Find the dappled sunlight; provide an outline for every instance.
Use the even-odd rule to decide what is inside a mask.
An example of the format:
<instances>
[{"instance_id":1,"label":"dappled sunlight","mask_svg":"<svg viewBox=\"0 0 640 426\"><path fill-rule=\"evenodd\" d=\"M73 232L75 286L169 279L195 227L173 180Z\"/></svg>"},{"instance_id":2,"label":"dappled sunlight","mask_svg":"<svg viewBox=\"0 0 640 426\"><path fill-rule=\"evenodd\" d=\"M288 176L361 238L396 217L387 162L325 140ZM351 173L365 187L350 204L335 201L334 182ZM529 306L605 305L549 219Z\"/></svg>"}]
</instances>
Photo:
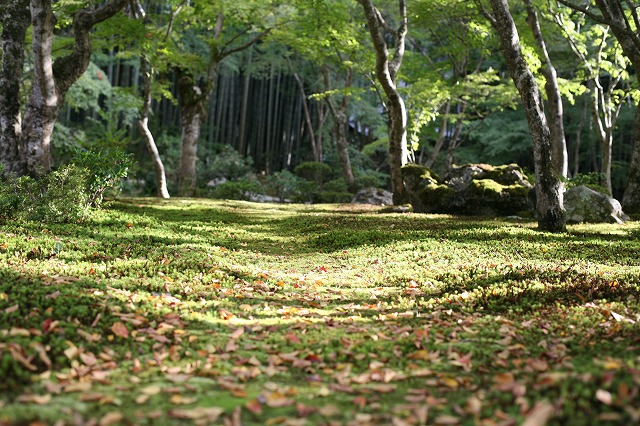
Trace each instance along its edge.
<instances>
[{"instance_id":1,"label":"dappled sunlight","mask_svg":"<svg viewBox=\"0 0 640 426\"><path fill-rule=\"evenodd\" d=\"M570 378L587 392L596 392L598 385L581 379L587 372L597 379L614 375L615 386L628 386L627 400L636 402L636 358L617 344L637 345L636 329L640 316L640 266L636 260L638 224L618 228L607 225L581 225L563 235L537 233L531 223L516 224L489 219L376 213L335 206L289 206L197 200L130 199L98 214L87 224L64 225L5 224L0 235L0 318L0 349L5 380L0 406L9 418L26 418L35 407L41 421L103 418L120 415L155 424L164 416L170 422L190 416L213 420L240 411L249 424L280 416L321 421L349 421L355 403L385 419L401 405L415 411L426 404L432 412L461 415L448 411L452 401L464 408L468 402L504 409L512 420L521 418L510 407L523 391L532 399L567 392L564 379Z\"/></svg>"}]
</instances>

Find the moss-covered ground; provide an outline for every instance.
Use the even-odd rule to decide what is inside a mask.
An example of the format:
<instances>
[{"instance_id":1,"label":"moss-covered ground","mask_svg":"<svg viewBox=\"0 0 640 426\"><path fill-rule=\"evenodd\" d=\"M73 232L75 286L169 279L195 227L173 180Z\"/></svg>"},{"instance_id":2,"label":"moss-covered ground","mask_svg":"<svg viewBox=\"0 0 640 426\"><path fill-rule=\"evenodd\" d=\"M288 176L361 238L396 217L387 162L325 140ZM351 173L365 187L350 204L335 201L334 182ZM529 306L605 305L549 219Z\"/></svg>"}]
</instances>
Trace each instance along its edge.
<instances>
[{"instance_id":1,"label":"moss-covered ground","mask_svg":"<svg viewBox=\"0 0 640 426\"><path fill-rule=\"evenodd\" d=\"M0 424L139 425L208 424L243 425L502 425L631 424L640 422L640 225L574 225L564 234L537 233L534 222L412 214L381 214L377 208L364 206L260 204L203 200L124 199L110 204L86 223L63 225L16 222L0 224Z\"/></svg>"}]
</instances>

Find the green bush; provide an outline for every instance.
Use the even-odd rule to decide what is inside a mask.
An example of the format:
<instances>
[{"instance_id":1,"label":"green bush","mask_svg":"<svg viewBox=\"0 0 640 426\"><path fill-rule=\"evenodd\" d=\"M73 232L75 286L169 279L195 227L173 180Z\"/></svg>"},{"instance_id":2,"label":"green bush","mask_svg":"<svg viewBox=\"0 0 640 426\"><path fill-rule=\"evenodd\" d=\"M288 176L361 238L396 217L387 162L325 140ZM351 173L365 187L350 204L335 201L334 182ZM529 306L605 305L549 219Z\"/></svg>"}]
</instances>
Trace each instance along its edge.
<instances>
[{"instance_id":1,"label":"green bush","mask_svg":"<svg viewBox=\"0 0 640 426\"><path fill-rule=\"evenodd\" d=\"M316 162L303 162L294 168L294 173L299 176L306 180L315 182L320 188L329 180L333 173L333 172L330 166L324 163Z\"/></svg>"},{"instance_id":2,"label":"green bush","mask_svg":"<svg viewBox=\"0 0 640 426\"><path fill-rule=\"evenodd\" d=\"M598 192L607 194L608 190L599 184L604 180L604 174L596 172L590 172L592 173L579 174L574 177L567 180L565 182L567 189L578 186L582 185L590 188Z\"/></svg>"},{"instance_id":3,"label":"green bush","mask_svg":"<svg viewBox=\"0 0 640 426\"><path fill-rule=\"evenodd\" d=\"M373 187L378 188L387 188L389 185L390 178L388 174L383 173L372 170L367 170L356 174L355 178L356 188L361 189Z\"/></svg>"},{"instance_id":4,"label":"green bush","mask_svg":"<svg viewBox=\"0 0 640 426\"><path fill-rule=\"evenodd\" d=\"M245 178L252 173L252 169L253 161L251 157L243 157L232 147L228 145L215 145L213 149L209 154L211 158L208 162L205 161L203 165L204 169L202 182L207 182L212 179L224 178L230 180L237 180Z\"/></svg>"},{"instance_id":5,"label":"green bush","mask_svg":"<svg viewBox=\"0 0 640 426\"><path fill-rule=\"evenodd\" d=\"M98 150L94 149L76 151L72 163L79 168L86 170L86 179L84 187L91 206L97 207L102 203L105 193L109 189L114 188L123 178L127 177L128 171L132 164L132 157L121 149L114 148Z\"/></svg>"},{"instance_id":6,"label":"green bush","mask_svg":"<svg viewBox=\"0 0 640 426\"><path fill-rule=\"evenodd\" d=\"M252 195L262 191L261 185L256 180L248 179L240 179L242 180L229 181L222 183L214 187L210 194L212 198L222 199L243 200L250 200Z\"/></svg>"},{"instance_id":7,"label":"green bush","mask_svg":"<svg viewBox=\"0 0 640 426\"><path fill-rule=\"evenodd\" d=\"M319 193L319 198L320 202L325 203L349 203L354 195L349 192L343 191L324 191Z\"/></svg>"},{"instance_id":8,"label":"green bush","mask_svg":"<svg viewBox=\"0 0 640 426\"><path fill-rule=\"evenodd\" d=\"M90 211L90 198L85 189L88 175L87 170L73 165L68 165L37 179L26 176L21 177L5 176L0 187L0 217L7 219L18 219L54 223L73 222L85 219Z\"/></svg>"},{"instance_id":9,"label":"green bush","mask_svg":"<svg viewBox=\"0 0 640 426\"><path fill-rule=\"evenodd\" d=\"M287 170L282 170L284 171L277 172L267 177L265 182L265 186L268 194L277 197L282 202L288 199L294 199L299 196L301 189L302 179L291 172Z\"/></svg>"}]
</instances>

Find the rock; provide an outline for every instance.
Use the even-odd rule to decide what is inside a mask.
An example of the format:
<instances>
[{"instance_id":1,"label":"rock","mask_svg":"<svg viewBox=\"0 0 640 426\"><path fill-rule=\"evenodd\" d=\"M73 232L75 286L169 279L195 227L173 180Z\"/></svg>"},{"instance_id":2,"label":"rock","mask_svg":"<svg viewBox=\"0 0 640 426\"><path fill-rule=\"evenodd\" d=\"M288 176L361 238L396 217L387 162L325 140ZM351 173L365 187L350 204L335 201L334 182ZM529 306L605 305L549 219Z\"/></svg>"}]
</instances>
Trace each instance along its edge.
<instances>
[{"instance_id":1,"label":"rock","mask_svg":"<svg viewBox=\"0 0 640 426\"><path fill-rule=\"evenodd\" d=\"M588 187L582 185L573 187L566 191L564 198L564 204L567 216L567 223L579 223L583 222L596 223L617 223L621 224L630 219L622 210L620 202L613 198L605 194L596 191Z\"/></svg>"},{"instance_id":2,"label":"rock","mask_svg":"<svg viewBox=\"0 0 640 426\"><path fill-rule=\"evenodd\" d=\"M520 167L514 164L499 166L492 166L484 164L472 164L454 167L442 180L427 168L413 164L403 167L402 171L406 189L409 195L410 202L415 212L505 216L518 214L524 211L530 211L532 207L528 195L532 187Z\"/></svg>"},{"instance_id":3,"label":"rock","mask_svg":"<svg viewBox=\"0 0 640 426\"><path fill-rule=\"evenodd\" d=\"M363 204L386 205L393 205L392 193L383 189L371 187L371 188L362 189L355 194L350 202L357 204Z\"/></svg>"}]
</instances>

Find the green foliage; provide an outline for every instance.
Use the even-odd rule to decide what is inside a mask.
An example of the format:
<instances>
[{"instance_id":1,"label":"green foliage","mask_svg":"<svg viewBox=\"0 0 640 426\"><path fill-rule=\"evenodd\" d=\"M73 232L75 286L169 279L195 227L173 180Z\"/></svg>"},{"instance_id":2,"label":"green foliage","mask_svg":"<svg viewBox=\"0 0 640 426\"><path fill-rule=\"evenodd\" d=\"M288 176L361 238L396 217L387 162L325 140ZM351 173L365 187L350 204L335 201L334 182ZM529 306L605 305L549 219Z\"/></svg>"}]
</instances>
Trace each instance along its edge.
<instances>
[{"instance_id":1,"label":"green foliage","mask_svg":"<svg viewBox=\"0 0 640 426\"><path fill-rule=\"evenodd\" d=\"M77 167L86 171L86 177L84 186L89 204L94 207L98 207L102 202L106 191L117 186L120 180L127 177L128 171L132 164L132 159L131 155L118 148L112 148L110 149L98 149L80 150L76 151L75 157L72 161Z\"/></svg>"},{"instance_id":2,"label":"green foliage","mask_svg":"<svg viewBox=\"0 0 640 426\"><path fill-rule=\"evenodd\" d=\"M268 194L277 197L281 203L289 199L294 199L299 196L301 184L304 182L303 179L287 170L278 172L266 177L265 188Z\"/></svg>"},{"instance_id":3,"label":"green foliage","mask_svg":"<svg viewBox=\"0 0 640 426\"><path fill-rule=\"evenodd\" d=\"M321 188L330 178L333 174L332 168L328 165L324 163L311 161L309 162L303 162L295 167L294 172L297 175L308 181L312 181Z\"/></svg>"},{"instance_id":4,"label":"green foliage","mask_svg":"<svg viewBox=\"0 0 640 426\"><path fill-rule=\"evenodd\" d=\"M252 170L253 161L251 157L243 157L232 147L228 145L218 144L213 146L210 152L204 154L208 159L203 166L202 175L207 180L223 178L231 180L243 178L251 174Z\"/></svg>"},{"instance_id":5,"label":"green foliage","mask_svg":"<svg viewBox=\"0 0 640 426\"><path fill-rule=\"evenodd\" d=\"M242 179L224 182L217 185L208 194L211 198L235 200L251 200L254 195L259 194L262 190L260 183L254 179L244 178Z\"/></svg>"},{"instance_id":6,"label":"green foliage","mask_svg":"<svg viewBox=\"0 0 640 426\"><path fill-rule=\"evenodd\" d=\"M567 189L577 186L586 186L598 192L602 193L607 194L608 191L601 184L604 180L604 174L597 172L593 172L589 173L579 174L569 179L565 179L565 184Z\"/></svg>"},{"instance_id":7,"label":"green foliage","mask_svg":"<svg viewBox=\"0 0 640 426\"><path fill-rule=\"evenodd\" d=\"M522 110L507 110L493 113L481 122L468 125L465 132L471 143L458 149L456 156L456 163L464 163L481 162L496 165L501 164L516 163L533 170L533 162L531 156L532 145L528 126Z\"/></svg>"},{"instance_id":8,"label":"green foliage","mask_svg":"<svg viewBox=\"0 0 640 426\"><path fill-rule=\"evenodd\" d=\"M0 190L0 215L4 220L13 219L52 223L76 222L87 218L89 214L91 201L89 195L85 190L88 174L87 170L73 165L69 165L53 171L37 180L27 176L17 178L10 175L4 177Z\"/></svg>"}]
</instances>

